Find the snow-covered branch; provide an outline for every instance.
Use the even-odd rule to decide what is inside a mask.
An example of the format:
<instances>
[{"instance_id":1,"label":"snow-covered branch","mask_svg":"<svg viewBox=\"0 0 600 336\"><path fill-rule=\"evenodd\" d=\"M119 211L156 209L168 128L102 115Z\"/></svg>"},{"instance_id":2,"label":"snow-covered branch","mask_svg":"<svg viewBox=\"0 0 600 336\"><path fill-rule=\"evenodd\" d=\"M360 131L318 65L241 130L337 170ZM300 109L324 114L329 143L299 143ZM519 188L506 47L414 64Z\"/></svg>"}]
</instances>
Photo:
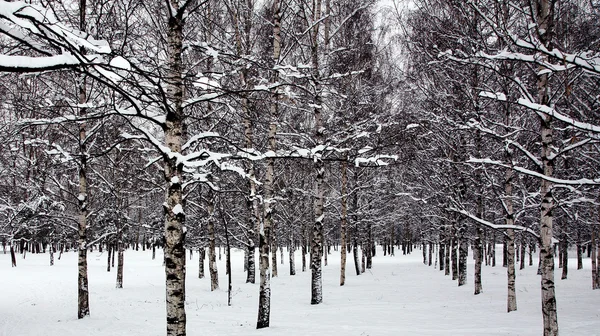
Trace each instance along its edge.
<instances>
[{"instance_id":1,"label":"snow-covered branch","mask_svg":"<svg viewBox=\"0 0 600 336\"><path fill-rule=\"evenodd\" d=\"M540 236L536 232L529 228L523 226L515 225L500 225L494 224L490 222L480 218L470 213L465 210L451 207L446 209L446 210L458 213L463 215L471 219L480 224L496 230L504 230L511 229L525 232L529 233L535 237L539 240Z\"/></svg>"},{"instance_id":2,"label":"snow-covered branch","mask_svg":"<svg viewBox=\"0 0 600 336\"><path fill-rule=\"evenodd\" d=\"M85 33L61 24L54 16L50 10L43 7L18 1L14 2L0 1L0 31L21 43L29 46L33 50L40 52L44 56L29 56L0 54L0 71L7 72L35 72L76 67L82 65L98 64L102 62L101 54L107 54L112 51L105 41L97 41ZM93 54L85 55L79 52L82 48L93 52ZM41 43L36 43L38 39L51 46L51 48L44 48ZM61 54L53 54L51 50L61 49Z\"/></svg>"},{"instance_id":3,"label":"snow-covered branch","mask_svg":"<svg viewBox=\"0 0 600 336\"><path fill-rule=\"evenodd\" d=\"M582 185L600 185L600 178L592 179L588 179L584 178L575 180L567 180L551 177L545 175L522 167L516 166L511 166L499 161L492 160L488 158L484 159L479 159L471 157L467 162L470 163L477 163L488 164L503 167L508 169L512 169L518 172L525 174L551 182L556 184L581 186Z\"/></svg>"}]
</instances>

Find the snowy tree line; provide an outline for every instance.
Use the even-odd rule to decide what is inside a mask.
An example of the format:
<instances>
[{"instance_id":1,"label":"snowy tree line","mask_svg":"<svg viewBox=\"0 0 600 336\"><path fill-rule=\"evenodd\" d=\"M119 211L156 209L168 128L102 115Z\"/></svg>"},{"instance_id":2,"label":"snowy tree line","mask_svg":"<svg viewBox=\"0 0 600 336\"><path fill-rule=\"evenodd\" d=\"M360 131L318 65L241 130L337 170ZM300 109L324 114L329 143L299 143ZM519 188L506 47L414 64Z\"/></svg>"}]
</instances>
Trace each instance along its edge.
<instances>
[{"instance_id":1,"label":"snowy tree line","mask_svg":"<svg viewBox=\"0 0 600 336\"><path fill-rule=\"evenodd\" d=\"M219 287L215 258L222 247L246 250L247 282L255 283L257 266L260 293L257 328L270 326L270 278L278 275L284 247L288 249L289 273L296 274L294 250L302 250L301 270L311 272L311 304L322 303L322 267L331 248L342 250L341 286L345 283L347 253L357 275L372 267L376 245L383 245L385 253L410 253L416 245L422 249L424 263L439 267L464 286L468 281L466 265L470 246L475 257L474 294L482 293L481 266L495 263L495 243L504 243L503 257L508 279L507 311L516 310L515 254L525 268L525 254L539 250L545 336L558 334L554 285L554 254L558 254L563 279L567 278L568 247L575 246L580 261L586 248L593 262L592 288L600 287L598 240L598 127L600 57L598 53L600 4L593 1L418 1L381 4L373 0L254 1L250 0L204 1L91 1L67 2L2 2L0 9L2 96L0 243L12 253L49 251L52 264L55 250L74 249L79 252L79 318L90 314L87 289L87 250L95 248L108 250L109 265L118 254L117 288L127 284L121 275L125 248L164 248L167 296L167 335L185 335L185 249L206 255L212 291Z\"/></svg>"}]
</instances>

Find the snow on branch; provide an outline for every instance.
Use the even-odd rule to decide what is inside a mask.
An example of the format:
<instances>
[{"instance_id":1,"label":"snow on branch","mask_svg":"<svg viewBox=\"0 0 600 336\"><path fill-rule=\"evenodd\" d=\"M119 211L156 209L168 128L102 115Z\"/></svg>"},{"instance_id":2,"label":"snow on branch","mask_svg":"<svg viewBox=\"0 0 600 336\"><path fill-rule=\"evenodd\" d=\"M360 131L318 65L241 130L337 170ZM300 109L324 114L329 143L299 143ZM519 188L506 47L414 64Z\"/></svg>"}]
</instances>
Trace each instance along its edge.
<instances>
[{"instance_id":1,"label":"snow on branch","mask_svg":"<svg viewBox=\"0 0 600 336\"><path fill-rule=\"evenodd\" d=\"M376 155L374 156L365 158L361 158L361 157L355 159L355 167L359 167L363 164L367 165L372 164L376 166L385 166L389 165L389 162L383 159L387 159L395 161L399 160L397 155Z\"/></svg>"},{"instance_id":2,"label":"snow on branch","mask_svg":"<svg viewBox=\"0 0 600 336\"><path fill-rule=\"evenodd\" d=\"M575 180L567 180L551 177L545 175L522 167L516 166L511 166L499 161L492 160L488 158L484 159L479 159L471 157L466 161L469 163L477 163L488 164L503 167L508 169L512 169L518 172L546 180L555 184L564 185L573 185L577 186L586 185L600 185L600 178L592 179L588 179L584 178Z\"/></svg>"},{"instance_id":3,"label":"snow on branch","mask_svg":"<svg viewBox=\"0 0 600 336\"><path fill-rule=\"evenodd\" d=\"M479 94L480 97L490 98L495 100L502 101L506 101L507 99L505 94L503 93L498 92L496 93L484 91L481 91Z\"/></svg>"},{"instance_id":4,"label":"snow on branch","mask_svg":"<svg viewBox=\"0 0 600 336\"><path fill-rule=\"evenodd\" d=\"M517 46L561 60L565 64L555 64L548 61L541 57L517 52L513 52L505 50L495 54L488 54L484 52L479 52L474 55L477 57L490 60L506 60L519 61L531 63L535 63L542 66L552 72L558 72L567 70L578 67L589 73L596 75L600 75L600 55L595 54L591 51L580 52L576 54L565 53L556 48L549 50L541 43L532 43L518 38L514 38L514 42Z\"/></svg>"},{"instance_id":5,"label":"snow on branch","mask_svg":"<svg viewBox=\"0 0 600 336\"><path fill-rule=\"evenodd\" d=\"M535 103L530 100L526 98L521 98L516 102L520 105L528 108L537 112L538 113L542 113L553 117L560 121L579 129L596 133L600 133L600 126L595 125L588 123L580 122L570 117L560 113L554 108L548 106Z\"/></svg>"},{"instance_id":6,"label":"snow on branch","mask_svg":"<svg viewBox=\"0 0 600 336\"><path fill-rule=\"evenodd\" d=\"M217 133L213 132L203 132L193 136L189 141L188 139L187 143L182 146L182 150L184 150L188 148L193 144L207 138L211 138L215 137L219 138L221 136Z\"/></svg>"},{"instance_id":7,"label":"snow on branch","mask_svg":"<svg viewBox=\"0 0 600 336\"><path fill-rule=\"evenodd\" d=\"M446 209L446 210L458 213L463 215L473 220L479 224L483 225L496 230L504 230L511 229L525 232L529 233L535 237L539 240L540 236L536 232L529 228L523 226L515 225L500 225L494 224L490 222L480 218L466 211L466 210L450 207ZM553 238L553 242L559 242Z\"/></svg>"},{"instance_id":8,"label":"snow on branch","mask_svg":"<svg viewBox=\"0 0 600 336\"><path fill-rule=\"evenodd\" d=\"M87 34L76 29L67 27L59 22L54 16L51 11L43 7L18 1L10 2L2 0L0 4L0 32L44 55L35 57L31 56L12 55L0 54L0 71L9 72L35 72L74 67L82 65L99 64L103 59L98 54L107 54L112 51L106 41L97 41ZM97 54L84 55L78 51L83 48ZM46 49L41 44L35 41L39 40L53 47ZM60 54L54 55L50 50L62 49Z\"/></svg>"},{"instance_id":9,"label":"snow on branch","mask_svg":"<svg viewBox=\"0 0 600 336\"><path fill-rule=\"evenodd\" d=\"M549 49L538 39L529 34L530 41L525 40L507 30L506 27L501 27L482 10L477 3L471 0L465 1L477 11L478 15L482 17L495 33L501 37L512 42L516 46L531 51L535 55L530 55L523 53L505 50L492 55L481 52L477 53L476 57L492 60L512 60L533 63L540 65L552 72L565 71L574 67L577 67L593 75L600 75L600 52L590 50L573 53L564 52L557 48ZM549 58L560 60L563 64L555 64L548 61Z\"/></svg>"},{"instance_id":10,"label":"snow on branch","mask_svg":"<svg viewBox=\"0 0 600 336\"><path fill-rule=\"evenodd\" d=\"M600 133L600 126L588 123L578 121L571 117L563 114L557 111L556 108L536 103L529 98L520 98L515 102L519 105L532 110L539 114L549 115L560 121L580 130L593 132L594 133ZM507 101L506 97L501 93L495 93L484 91L480 91L479 96L500 101Z\"/></svg>"}]
</instances>

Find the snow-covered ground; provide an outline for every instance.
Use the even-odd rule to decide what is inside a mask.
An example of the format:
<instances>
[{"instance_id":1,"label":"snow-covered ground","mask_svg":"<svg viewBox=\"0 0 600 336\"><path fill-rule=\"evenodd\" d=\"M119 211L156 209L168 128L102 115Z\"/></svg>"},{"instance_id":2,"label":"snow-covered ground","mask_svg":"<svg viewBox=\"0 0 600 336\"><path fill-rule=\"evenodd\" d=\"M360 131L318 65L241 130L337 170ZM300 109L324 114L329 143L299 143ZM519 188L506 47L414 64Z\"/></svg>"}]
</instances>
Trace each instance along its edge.
<instances>
[{"instance_id":1,"label":"snow-covered ground","mask_svg":"<svg viewBox=\"0 0 600 336\"><path fill-rule=\"evenodd\" d=\"M227 278L225 274L225 258L218 261L221 290L211 292L208 278L198 279L198 252L188 261L187 286L187 319L188 335L282 335L286 336L309 335L379 336L386 335L542 335L539 280L534 266L517 272L517 289L518 311L506 314L506 270L501 267L483 267L483 294L474 297L472 283L473 265L470 257L468 286L460 287L442 272L421 264L421 251L415 250L411 256L384 257L379 250L372 269L359 276L355 275L351 258L349 258L346 286L339 287L339 253L334 252L329 258L329 266L324 268L324 304L310 306L310 272L300 272L300 255L296 255L297 276L289 276L289 264L279 265L279 277L272 279L272 301L271 328L255 330L259 285L246 284L242 264L243 254L239 251L233 251L233 306L227 307ZM89 253L90 297L91 317L81 320L76 319L76 253L67 253L50 268L48 255L28 254L25 260L18 256L18 267L11 268L8 254L0 254L0 336L149 336L165 334L164 274L161 253L152 261L150 252L127 251L125 257L124 289L115 289L116 271L106 272L106 254ZM583 270L576 271L576 262L573 258L569 264L569 280L560 280L560 269L556 273L558 316L561 335L600 335L600 291L591 291L590 260L585 258Z\"/></svg>"}]
</instances>

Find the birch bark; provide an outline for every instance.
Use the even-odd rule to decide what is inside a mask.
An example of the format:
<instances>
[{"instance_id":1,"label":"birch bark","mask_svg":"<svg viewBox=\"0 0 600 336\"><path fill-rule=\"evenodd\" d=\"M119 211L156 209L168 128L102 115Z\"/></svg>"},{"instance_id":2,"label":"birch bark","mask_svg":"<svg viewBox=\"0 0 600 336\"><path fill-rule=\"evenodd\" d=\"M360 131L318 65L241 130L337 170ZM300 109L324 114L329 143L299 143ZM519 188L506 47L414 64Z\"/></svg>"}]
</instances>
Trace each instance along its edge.
<instances>
[{"instance_id":1,"label":"birch bark","mask_svg":"<svg viewBox=\"0 0 600 336\"><path fill-rule=\"evenodd\" d=\"M185 216L183 200L182 179L182 165L177 163L177 157L164 155L164 174L167 186L166 190L164 211L165 215L165 232L164 257L166 281L167 336L186 336L185 283L186 265L184 243L185 237L184 230ZM183 105L183 61L182 57L183 49L183 13L179 9L179 0L170 0L168 6L170 7L167 25L167 51L166 78L167 90L166 95L168 102L164 128L165 142L171 153L181 153L183 138L183 124L184 118Z\"/></svg>"},{"instance_id":2,"label":"birch bark","mask_svg":"<svg viewBox=\"0 0 600 336\"><path fill-rule=\"evenodd\" d=\"M558 335L557 307L556 302L554 278L554 259L552 247L553 227L553 217L552 212L555 206L552 191L553 183L542 178L540 192L542 199L540 214L540 237L541 243L540 250L541 272L542 309L544 332L544 336L554 336ZM535 20L537 24L537 34L540 42L551 51L551 39L553 35L554 23L554 0L536 0L534 4L535 10ZM542 147L541 152L541 157L543 174L547 177L552 177L554 173L553 150L553 137L552 116L540 114L541 136ZM542 71L546 68L540 68L537 76L538 98L538 104L550 106L549 85L549 73Z\"/></svg>"}]
</instances>

